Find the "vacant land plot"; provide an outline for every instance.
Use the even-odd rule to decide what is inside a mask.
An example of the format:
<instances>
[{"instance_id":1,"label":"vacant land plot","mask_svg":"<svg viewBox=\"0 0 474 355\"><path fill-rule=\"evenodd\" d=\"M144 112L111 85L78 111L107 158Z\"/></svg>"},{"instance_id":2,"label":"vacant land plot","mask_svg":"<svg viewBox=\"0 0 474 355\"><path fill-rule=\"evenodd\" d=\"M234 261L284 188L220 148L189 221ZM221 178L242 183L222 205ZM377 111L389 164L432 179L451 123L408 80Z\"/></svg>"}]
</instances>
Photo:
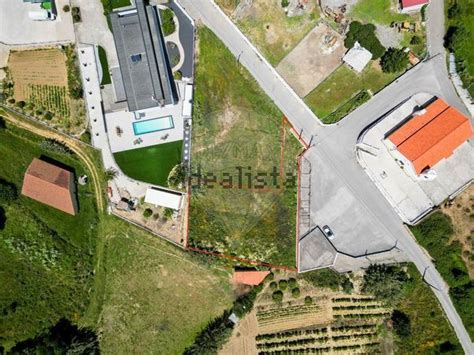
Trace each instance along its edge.
<instances>
[{"instance_id":1,"label":"vacant land plot","mask_svg":"<svg viewBox=\"0 0 474 355\"><path fill-rule=\"evenodd\" d=\"M402 14L398 12L398 0L360 0L351 8L350 16L364 23L368 23L388 25L395 21L402 21L409 20L410 16L406 14Z\"/></svg>"},{"instance_id":2,"label":"vacant land plot","mask_svg":"<svg viewBox=\"0 0 474 355\"><path fill-rule=\"evenodd\" d=\"M319 15L319 11L314 1L307 2L307 7L302 16L288 17L281 5L281 1L253 0L251 7L247 9L235 20L238 26L250 40L262 53L269 62L275 67L284 56L292 50L296 45L316 24ZM221 0L217 3L230 15L237 5L237 1Z\"/></svg>"},{"instance_id":3,"label":"vacant land plot","mask_svg":"<svg viewBox=\"0 0 474 355\"><path fill-rule=\"evenodd\" d=\"M344 45L342 36L324 23L321 22L278 64L277 70L290 85L300 97L304 97L319 84L335 69L341 64L341 60L346 50Z\"/></svg>"},{"instance_id":4,"label":"vacant land plot","mask_svg":"<svg viewBox=\"0 0 474 355\"><path fill-rule=\"evenodd\" d=\"M327 117L341 105L342 105L363 90L370 90L375 93L384 87L388 83L395 78L396 74L387 73L383 73L377 63L373 62L364 69L364 71L359 75L345 65L341 66L336 70L323 82L314 90L310 94L305 97L305 101L308 105L323 122L328 123L333 123L334 121Z\"/></svg>"},{"instance_id":5,"label":"vacant land plot","mask_svg":"<svg viewBox=\"0 0 474 355\"><path fill-rule=\"evenodd\" d=\"M101 274L104 288L103 306L99 323L99 330L102 335L100 345L102 352L110 354L125 353L150 354L154 353L173 354L182 354L185 348L192 344L195 336L206 326L209 320L217 316L232 305L233 297L230 281L230 271L220 268L218 269L203 263L190 254L183 251L124 222L112 218L104 232L106 236Z\"/></svg>"},{"instance_id":6,"label":"vacant land plot","mask_svg":"<svg viewBox=\"0 0 474 355\"><path fill-rule=\"evenodd\" d=\"M35 337L64 317L75 323L80 322L86 311L89 304L89 293L93 284L92 270L96 243L98 218L95 203L95 196L92 184L78 187L79 215L71 216L33 200L22 196L12 202L0 201L0 236L0 313L0 327L1 331L0 346L8 349L19 341ZM24 173L34 157L46 156L74 169L76 177L82 174L90 174L73 154L61 153L44 144L44 139L7 125L7 130L0 130L0 153L2 160L0 167L0 179L15 185L17 191L21 191Z\"/></svg>"},{"instance_id":7,"label":"vacant land plot","mask_svg":"<svg viewBox=\"0 0 474 355\"><path fill-rule=\"evenodd\" d=\"M173 167L181 163L182 153L182 141L177 141L148 147L131 150L115 153L114 157L121 170L128 176L137 180L163 186L167 186L167 178Z\"/></svg>"},{"instance_id":8,"label":"vacant land plot","mask_svg":"<svg viewBox=\"0 0 474 355\"><path fill-rule=\"evenodd\" d=\"M193 171L193 192L190 210L190 245L196 247L247 258L291 266L295 265L296 169L296 156L301 147L282 124L282 114L261 90L247 71L237 63L232 55L210 30L203 28L198 31L200 42L199 60L196 70L196 86L192 151Z\"/></svg>"}]
</instances>

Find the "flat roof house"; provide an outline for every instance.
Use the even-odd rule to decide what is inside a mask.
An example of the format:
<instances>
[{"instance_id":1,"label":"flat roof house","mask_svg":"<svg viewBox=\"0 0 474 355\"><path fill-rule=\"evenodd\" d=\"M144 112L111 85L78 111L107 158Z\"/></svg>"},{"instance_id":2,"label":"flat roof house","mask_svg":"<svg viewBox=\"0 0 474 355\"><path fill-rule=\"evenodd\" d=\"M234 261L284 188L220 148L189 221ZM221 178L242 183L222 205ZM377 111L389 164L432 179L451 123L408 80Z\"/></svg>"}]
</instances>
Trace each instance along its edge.
<instances>
[{"instance_id":1,"label":"flat roof house","mask_svg":"<svg viewBox=\"0 0 474 355\"><path fill-rule=\"evenodd\" d=\"M400 3L400 9L402 13L405 13L418 11L425 5L429 4L429 0L401 0Z\"/></svg>"},{"instance_id":2,"label":"flat roof house","mask_svg":"<svg viewBox=\"0 0 474 355\"><path fill-rule=\"evenodd\" d=\"M397 151L401 154L400 160L412 167L417 176L423 172L434 167L438 162L451 156L457 148L473 136L473 130L469 119L441 99L437 98L423 109L418 111L400 126L388 135L388 140L395 146Z\"/></svg>"},{"instance_id":3,"label":"flat roof house","mask_svg":"<svg viewBox=\"0 0 474 355\"><path fill-rule=\"evenodd\" d=\"M363 47L356 41L353 47L346 53L342 59L345 63L349 65L352 69L359 73L362 72L365 67L370 61L372 58L372 53Z\"/></svg>"},{"instance_id":4,"label":"flat roof house","mask_svg":"<svg viewBox=\"0 0 474 355\"><path fill-rule=\"evenodd\" d=\"M72 215L76 215L78 210L75 194L74 173L57 166L35 158L29 166L25 174L21 193L26 196L47 205L55 208Z\"/></svg>"},{"instance_id":5,"label":"flat roof house","mask_svg":"<svg viewBox=\"0 0 474 355\"><path fill-rule=\"evenodd\" d=\"M129 10L110 14L115 44L119 61L119 65L128 105L130 111L135 111L153 107L177 103L178 95L165 45L164 37L161 28L161 21L159 11L156 6L146 5L143 0L135 0L136 8ZM121 79L114 76L114 86L116 81Z\"/></svg>"}]
</instances>

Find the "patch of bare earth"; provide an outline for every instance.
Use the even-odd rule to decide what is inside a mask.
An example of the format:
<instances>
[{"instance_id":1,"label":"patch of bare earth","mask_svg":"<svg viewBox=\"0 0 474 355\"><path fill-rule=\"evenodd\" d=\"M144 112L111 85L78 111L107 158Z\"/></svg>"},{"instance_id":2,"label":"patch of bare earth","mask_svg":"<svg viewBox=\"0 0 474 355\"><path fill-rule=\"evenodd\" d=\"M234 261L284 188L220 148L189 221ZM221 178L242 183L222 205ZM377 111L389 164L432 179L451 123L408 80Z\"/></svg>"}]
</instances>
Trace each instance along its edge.
<instances>
[{"instance_id":1,"label":"patch of bare earth","mask_svg":"<svg viewBox=\"0 0 474 355\"><path fill-rule=\"evenodd\" d=\"M471 184L471 186L458 196L451 205L442 206L442 211L446 214L450 216L454 227L454 234L453 239L459 241L462 246L462 257L468 268L471 279L474 278L474 200L474 184Z\"/></svg>"}]
</instances>

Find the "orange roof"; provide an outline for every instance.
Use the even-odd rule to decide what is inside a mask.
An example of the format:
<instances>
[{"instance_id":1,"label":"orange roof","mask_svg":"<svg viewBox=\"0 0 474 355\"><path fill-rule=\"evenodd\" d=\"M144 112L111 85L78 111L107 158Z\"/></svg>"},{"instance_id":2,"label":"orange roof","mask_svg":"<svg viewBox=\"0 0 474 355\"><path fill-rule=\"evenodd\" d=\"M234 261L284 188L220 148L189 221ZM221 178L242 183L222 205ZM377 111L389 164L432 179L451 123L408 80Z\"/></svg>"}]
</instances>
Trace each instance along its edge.
<instances>
[{"instance_id":1,"label":"orange roof","mask_svg":"<svg viewBox=\"0 0 474 355\"><path fill-rule=\"evenodd\" d=\"M29 166L25 174L22 189L22 194L40 202L63 211L72 215L76 215L77 205L73 191L74 183L73 173L64 169L38 159L34 159Z\"/></svg>"},{"instance_id":2,"label":"orange roof","mask_svg":"<svg viewBox=\"0 0 474 355\"><path fill-rule=\"evenodd\" d=\"M463 143L473 135L473 131L469 119L453 108L449 106L441 99L438 99L426 107L426 112L421 115L413 117L406 123L394 132L388 137L393 144L397 146L399 152L411 161L417 174L428 168L432 167L441 160L450 156L457 147Z\"/></svg>"},{"instance_id":3,"label":"orange roof","mask_svg":"<svg viewBox=\"0 0 474 355\"><path fill-rule=\"evenodd\" d=\"M234 271L233 278L233 282L236 283L240 283L253 286L258 285L261 283L270 272L271 271Z\"/></svg>"}]
</instances>

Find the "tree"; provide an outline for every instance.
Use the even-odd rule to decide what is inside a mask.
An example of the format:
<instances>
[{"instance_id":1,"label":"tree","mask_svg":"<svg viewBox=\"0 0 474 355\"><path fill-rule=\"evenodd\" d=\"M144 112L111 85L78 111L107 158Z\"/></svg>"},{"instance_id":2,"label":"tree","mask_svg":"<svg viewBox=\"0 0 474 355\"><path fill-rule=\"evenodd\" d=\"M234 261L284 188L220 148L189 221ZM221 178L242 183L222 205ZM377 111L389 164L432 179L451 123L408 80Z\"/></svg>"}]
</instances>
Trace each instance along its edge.
<instances>
[{"instance_id":1,"label":"tree","mask_svg":"<svg viewBox=\"0 0 474 355\"><path fill-rule=\"evenodd\" d=\"M288 7L289 3L289 0L281 0L281 7L284 8Z\"/></svg>"},{"instance_id":2,"label":"tree","mask_svg":"<svg viewBox=\"0 0 474 355\"><path fill-rule=\"evenodd\" d=\"M386 302L389 306L395 304L398 299L399 299L404 286L408 279L406 274L399 266L390 266L383 264L382 265L376 264L371 264L366 271L365 275L364 275L362 291L373 295L378 299Z\"/></svg>"},{"instance_id":3,"label":"tree","mask_svg":"<svg viewBox=\"0 0 474 355\"><path fill-rule=\"evenodd\" d=\"M283 299L283 292L281 290L277 290L272 293L272 300L277 303L281 303Z\"/></svg>"},{"instance_id":4,"label":"tree","mask_svg":"<svg viewBox=\"0 0 474 355\"><path fill-rule=\"evenodd\" d=\"M64 13L65 12L69 12L70 10L70 6L68 5L64 5L63 8Z\"/></svg>"},{"instance_id":5,"label":"tree","mask_svg":"<svg viewBox=\"0 0 474 355\"><path fill-rule=\"evenodd\" d=\"M113 180L117 177L119 173L115 168L111 167L105 171L105 177L107 181L109 181Z\"/></svg>"},{"instance_id":6,"label":"tree","mask_svg":"<svg viewBox=\"0 0 474 355\"><path fill-rule=\"evenodd\" d=\"M278 286L276 282L274 281L272 281L269 286L271 288L269 289L276 290Z\"/></svg>"},{"instance_id":7,"label":"tree","mask_svg":"<svg viewBox=\"0 0 474 355\"><path fill-rule=\"evenodd\" d=\"M312 304L313 302L312 297L310 296L306 296L304 300L305 305L307 305L307 306Z\"/></svg>"},{"instance_id":8,"label":"tree","mask_svg":"<svg viewBox=\"0 0 474 355\"><path fill-rule=\"evenodd\" d=\"M150 208L146 208L148 209L145 209L143 213L143 217L148 218L152 216L153 212Z\"/></svg>"},{"instance_id":9,"label":"tree","mask_svg":"<svg viewBox=\"0 0 474 355\"><path fill-rule=\"evenodd\" d=\"M392 73L399 72L405 69L409 62L408 54L402 49L393 48L389 48L381 58L381 66L383 71Z\"/></svg>"},{"instance_id":10,"label":"tree","mask_svg":"<svg viewBox=\"0 0 474 355\"><path fill-rule=\"evenodd\" d=\"M411 38L410 43L410 44L415 45L417 45L421 43L421 38L419 36L415 35Z\"/></svg>"},{"instance_id":11,"label":"tree","mask_svg":"<svg viewBox=\"0 0 474 355\"><path fill-rule=\"evenodd\" d=\"M20 108L24 108L26 104L25 101L17 101L16 104L16 106Z\"/></svg>"},{"instance_id":12,"label":"tree","mask_svg":"<svg viewBox=\"0 0 474 355\"><path fill-rule=\"evenodd\" d=\"M290 278L288 281L288 286L292 289L296 288L298 285L297 280L294 278Z\"/></svg>"},{"instance_id":13,"label":"tree","mask_svg":"<svg viewBox=\"0 0 474 355\"><path fill-rule=\"evenodd\" d=\"M363 47L370 51L372 53L373 59L377 59L381 57L385 52L385 48L380 42L376 36L375 32L377 28L372 24L363 24L357 21L350 23L349 30L344 41L344 43L346 48L352 48L356 41Z\"/></svg>"},{"instance_id":14,"label":"tree","mask_svg":"<svg viewBox=\"0 0 474 355\"><path fill-rule=\"evenodd\" d=\"M18 195L17 189L15 185L2 179L0 179L0 202L3 203L8 203L16 199L17 199Z\"/></svg>"},{"instance_id":15,"label":"tree","mask_svg":"<svg viewBox=\"0 0 474 355\"><path fill-rule=\"evenodd\" d=\"M281 290L283 291L287 289L288 286L288 282L285 280L280 280L278 284L280 289Z\"/></svg>"},{"instance_id":16,"label":"tree","mask_svg":"<svg viewBox=\"0 0 474 355\"><path fill-rule=\"evenodd\" d=\"M408 315L403 312L398 310L394 310L392 313L391 318L395 332L399 337L409 337L411 334L411 330L410 319Z\"/></svg>"},{"instance_id":17,"label":"tree","mask_svg":"<svg viewBox=\"0 0 474 355\"><path fill-rule=\"evenodd\" d=\"M300 295L300 290L297 286L296 288L293 288L291 292L292 293L292 297L294 298L298 298Z\"/></svg>"},{"instance_id":18,"label":"tree","mask_svg":"<svg viewBox=\"0 0 474 355\"><path fill-rule=\"evenodd\" d=\"M169 174L167 181L169 187L174 188L180 188L185 182L185 178L186 176L184 168L182 164L177 164L171 171Z\"/></svg>"}]
</instances>

